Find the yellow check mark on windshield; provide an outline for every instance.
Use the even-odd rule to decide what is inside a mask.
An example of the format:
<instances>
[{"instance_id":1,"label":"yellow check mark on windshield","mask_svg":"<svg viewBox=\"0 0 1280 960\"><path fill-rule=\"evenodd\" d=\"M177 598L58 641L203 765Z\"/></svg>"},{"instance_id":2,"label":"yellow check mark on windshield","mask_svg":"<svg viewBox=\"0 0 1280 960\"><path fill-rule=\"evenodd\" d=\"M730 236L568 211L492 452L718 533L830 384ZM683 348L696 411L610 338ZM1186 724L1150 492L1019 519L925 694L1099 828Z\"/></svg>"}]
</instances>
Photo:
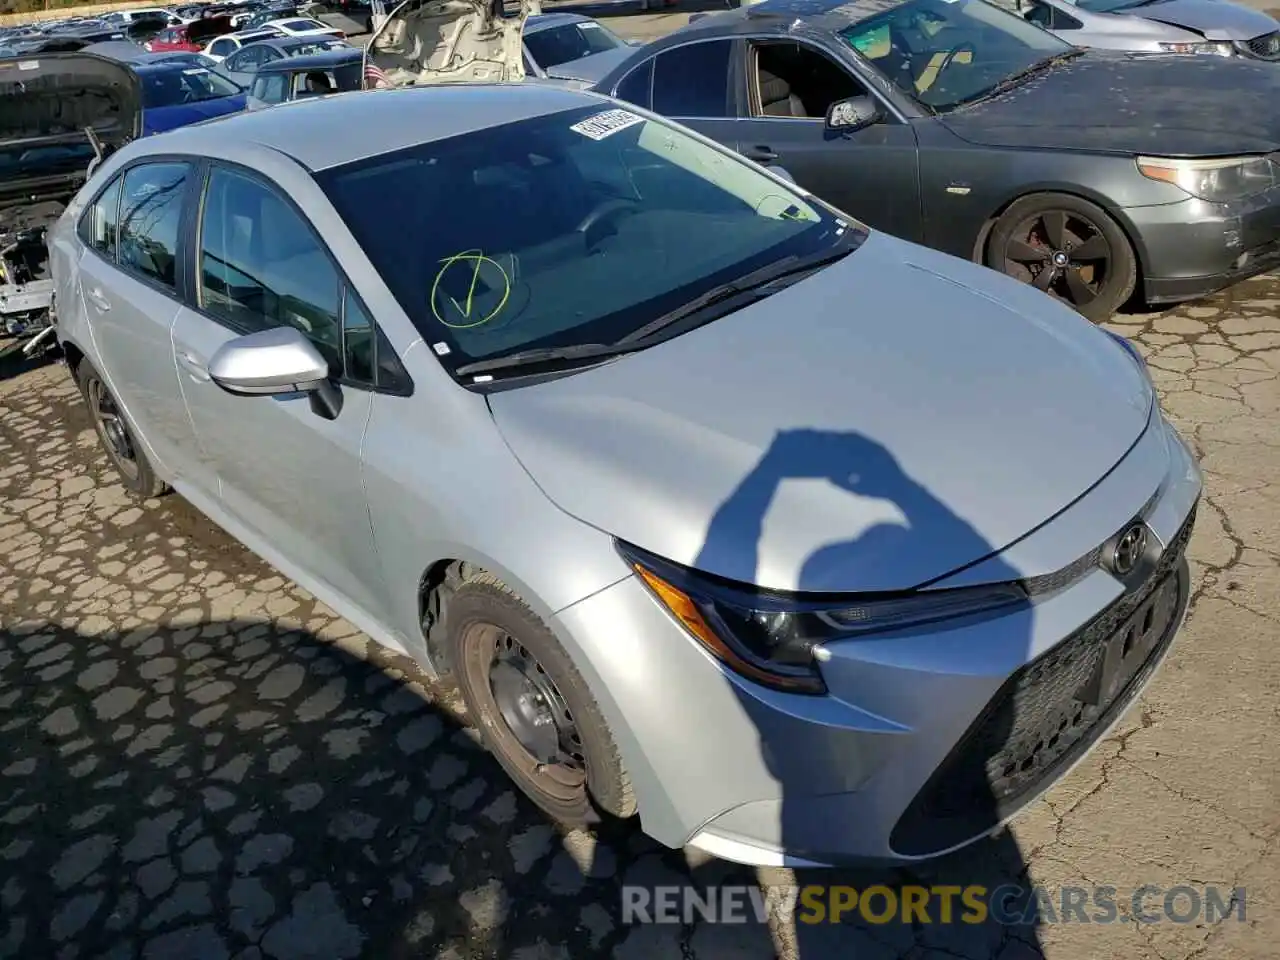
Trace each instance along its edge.
<instances>
[{"instance_id":1,"label":"yellow check mark on windshield","mask_svg":"<svg viewBox=\"0 0 1280 960\"><path fill-rule=\"evenodd\" d=\"M479 250L468 250L443 259L432 287L432 306L438 320L447 326L458 329L479 326L491 320L501 312L510 296L511 284L508 274L495 260L486 256ZM465 299L462 304L449 293L444 294L465 323L450 323L441 316L435 306L436 298L442 279L449 270L459 263L471 263L472 274ZM503 290L497 306L480 318L472 320L475 304L475 295L481 269L486 262L492 266L502 278Z\"/></svg>"}]
</instances>

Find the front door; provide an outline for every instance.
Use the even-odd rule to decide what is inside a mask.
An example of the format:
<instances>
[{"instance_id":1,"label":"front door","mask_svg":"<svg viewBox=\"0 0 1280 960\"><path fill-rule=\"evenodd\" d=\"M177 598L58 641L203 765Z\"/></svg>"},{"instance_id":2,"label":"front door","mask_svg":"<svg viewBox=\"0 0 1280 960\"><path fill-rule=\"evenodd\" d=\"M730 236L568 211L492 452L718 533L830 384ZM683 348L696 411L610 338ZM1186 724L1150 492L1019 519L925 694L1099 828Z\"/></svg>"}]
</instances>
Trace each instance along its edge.
<instances>
[{"instance_id":1,"label":"front door","mask_svg":"<svg viewBox=\"0 0 1280 960\"><path fill-rule=\"evenodd\" d=\"M174 327L173 342L185 397L205 461L217 477L221 504L231 518L245 525L259 550L321 582L379 622L384 621L387 597L375 548L361 470L361 444L375 395L349 378L342 379L342 409L332 421L316 413L305 395L246 397L229 394L209 379L208 362L221 345L240 335L287 324L301 329L330 361L337 377L344 377L343 324L363 315L328 251L310 225L273 185L234 168L214 165L209 174L195 245L195 307L181 309Z\"/></svg>"},{"instance_id":2,"label":"front door","mask_svg":"<svg viewBox=\"0 0 1280 960\"><path fill-rule=\"evenodd\" d=\"M81 220L80 235L86 247L80 261L80 293L110 388L166 476L182 477L197 445L182 399L171 346L170 331L179 309L180 226L192 183L192 167L184 162L165 160L134 165L110 182Z\"/></svg>"},{"instance_id":3,"label":"front door","mask_svg":"<svg viewBox=\"0 0 1280 960\"><path fill-rule=\"evenodd\" d=\"M876 97L848 68L814 44L792 41L759 40L751 42L745 60L747 118L743 120L737 149L751 159L785 168L801 186L872 227L918 242L922 236L916 135L910 125L887 113L882 121L856 131L844 133L828 129L824 120L830 103L856 96Z\"/></svg>"}]
</instances>

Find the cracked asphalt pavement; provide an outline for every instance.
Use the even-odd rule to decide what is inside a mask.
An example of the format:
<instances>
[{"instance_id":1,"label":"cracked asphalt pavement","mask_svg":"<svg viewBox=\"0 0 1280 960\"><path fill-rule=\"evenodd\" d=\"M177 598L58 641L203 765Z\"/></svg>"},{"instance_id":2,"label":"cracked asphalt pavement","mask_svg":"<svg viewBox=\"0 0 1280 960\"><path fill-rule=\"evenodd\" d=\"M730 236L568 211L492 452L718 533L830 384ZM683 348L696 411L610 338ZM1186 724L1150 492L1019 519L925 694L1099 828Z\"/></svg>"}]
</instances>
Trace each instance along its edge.
<instances>
[{"instance_id":1,"label":"cracked asphalt pavement","mask_svg":"<svg viewBox=\"0 0 1280 960\"><path fill-rule=\"evenodd\" d=\"M176 496L136 505L116 483L65 368L47 365L0 381L0 957L164 960L386 958L765 958L1108 958L1176 960L1274 957L1280 934L1280 608L1280 281L1262 278L1209 301L1115 324L1146 352L1167 409L1200 455L1208 484L1190 554L1198 587L1183 637L1142 700L1091 757L1000 837L915 873L756 871L660 848L626 825L602 835L560 832L520 797L414 665L386 652L232 541ZM764 924L629 925L622 921L621 885L921 882L997 885L1018 881L1050 886L1214 884L1247 888L1246 921L999 926L806 925L781 915Z\"/></svg>"}]
</instances>

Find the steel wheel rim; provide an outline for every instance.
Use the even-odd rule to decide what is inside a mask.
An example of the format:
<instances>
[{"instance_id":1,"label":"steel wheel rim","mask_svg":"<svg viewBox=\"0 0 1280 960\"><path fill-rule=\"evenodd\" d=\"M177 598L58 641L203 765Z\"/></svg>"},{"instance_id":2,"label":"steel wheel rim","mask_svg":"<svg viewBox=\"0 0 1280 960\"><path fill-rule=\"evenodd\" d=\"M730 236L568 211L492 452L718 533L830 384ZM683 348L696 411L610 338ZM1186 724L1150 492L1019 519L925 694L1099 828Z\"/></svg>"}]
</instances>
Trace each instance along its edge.
<instances>
[{"instance_id":1,"label":"steel wheel rim","mask_svg":"<svg viewBox=\"0 0 1280 960\"><path fill-rule=\"evenodd\" d=\"M119 469L131 479L137 478L139 466L132 440L114 401L101 380L94 378L88 382L88 398L95 425L108 453Z\"/></svg>"},{"instance_id":2,"label":"steel wheel rim","mask_svg":"<svg viewBox=\"0 0 1280 960\"><path fill-rule=\"evenodd\" d=\"M1021 221L1006 244L1003 254L1005 272L1077 308L1087 307L1103 294L1111 279L1112 250L1099 226L1083 215L1059 210L1050 210L1027 217Z\"/></svg>"},{"instance_id":3,"label":"steel wheel rim","mask_svg":"<svg viewBox=\"0 0 1280 960\"><path fill-rule=\"evenodd\" d=\"M571 711L554 681L531 652L505 631L493 624L482 623L471 626L465 639L469 661L479 682L473 685L492 714L491 731L503 746L505 754L547 794L567 803L574 800L586 784L587 774L584 747Z\"/></svg>"}]
</instances>

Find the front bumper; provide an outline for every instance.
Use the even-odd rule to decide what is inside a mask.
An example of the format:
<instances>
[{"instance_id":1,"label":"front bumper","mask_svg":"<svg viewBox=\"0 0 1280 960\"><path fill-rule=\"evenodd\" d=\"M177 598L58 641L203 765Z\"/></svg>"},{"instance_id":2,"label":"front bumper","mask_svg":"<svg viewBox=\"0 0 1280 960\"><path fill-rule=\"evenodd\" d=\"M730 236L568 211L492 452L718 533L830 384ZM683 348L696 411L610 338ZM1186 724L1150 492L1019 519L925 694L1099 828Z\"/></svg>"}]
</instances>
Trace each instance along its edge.
<instances>
[{"instance_id":1,"label":"front bumper","mask_svg":"<svg viewBox=\"0 0 1280 960\"><path fill-rule=\"evenodd\" d=\"M1274 188L1247 199L1221 205L1190 198L1176 203L1124 208L1123 212L1132 227L1132 235L1140 247L1144 298L1151 304L1173 303L1203 297L1280 266L1280 188Z\"/></svg>"},{"instance_id":2,"label":"front bumper","mask_svg":"<svg viewBox=\"0 0 1280 960\"><path fill-rule=\"evenodd\" d=\"M833 644L822 670L831 693L821 698L779 694L745 682L711 660L631 577L560 613L555 626L578 638L607 636L608 644L576 645L597 652L587 671L637 792L643 829L668 846L691 846L723 858L758 865L822 865L857 862L899 863L927 859L982 838L1053 783L1087 752L1132 703L1169 650L1186 607L1190 587L1183 553L1201 483L1195 463L1173 429L1157 416L1145 436L1116 470L1059 517L1026 539L1025 558L1053 539L1071 543L1084 517L1102 524L1095 545L1120 529L1140 510L1163 550L1159 572L1128 588L1100 567L1022 610L997 619ZM1124 671L1117 687L1097 705L1078 701L1110 639L1124 639L1132 626L1141 656ZM1054 534L1060 524L1073 536Z\"/></svg>"}]
</instances>

